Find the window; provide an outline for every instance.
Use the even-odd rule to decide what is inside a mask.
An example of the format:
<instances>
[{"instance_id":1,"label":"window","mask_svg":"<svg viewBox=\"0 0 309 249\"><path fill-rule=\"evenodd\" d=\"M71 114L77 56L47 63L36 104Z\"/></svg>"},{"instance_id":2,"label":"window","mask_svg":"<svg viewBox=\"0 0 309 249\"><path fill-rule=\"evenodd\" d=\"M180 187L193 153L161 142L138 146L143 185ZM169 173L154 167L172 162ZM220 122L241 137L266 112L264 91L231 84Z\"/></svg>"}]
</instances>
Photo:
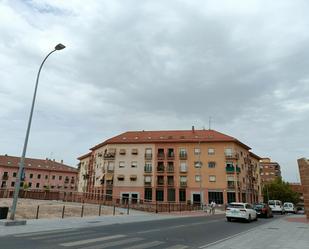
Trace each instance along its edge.
<instances>
[{"instance_id":1,"label":"window","mask_svg":"<svg viewBox=\"0 0 309 249\"><path fill-rule=\"evenodd\" d=\"M39 173L37 176L37 179L41 179L41 175Z\"/></svg>"},{"instance_id":2,"label":"window","mask_svg":"<svg viewBox=\"0 0 309 249\"><path fill-rule=\"evenodd\" d=\"M164 190L157 189L156 192L156 201L164 201Z\"/></svg>"},{"instance_id":3,"label":"window","mask_svg":"<svg viewBox=\"0 0 309 249\"><path fill-rule=\"evenodd\" d=\"M225 155L228 156L232 156L233 152L234 151L230 148L226 148L225 151Z\"/></svg>"},{"instance_id":4,"label":"window","mask_svg":"<svg viewBox=\"0 0 309 249\"><path fill-rule=\"evenodd\" d=\"M212 161L213 162L208 162L208 168L215 168L216 164L216 163Z\"/></svg>"},{"instance_id":5,"label":"window","mask_svg":"<svg viewBox=\"0 0 309 249\"><path fill-rule=\"evenodd\" d=\"M215 153L215 149L213 148L208 148L208 155L214 155Z\"/></svg>"},{"instance_id":6,"label":"window","mask_svg":"<svg viewBox=\"0 0 309 249\"><path fill-rule=\"evenodd\" d=\"M14 187L15 186L15 182L11 182L11 187Z\"/></svg>"},{"instance_id":7,"label":"window","mask_svg":"<svg viewBox=\"0 0 309 249\"><path fill-rule=\"evenodd\" d=\"M119 152L120 155L125 155L126 154L126 150L124 149L120 149Z\"/></svg>"},{"instance_id":8,"label":"window","mask_svg":"<svg viewBox=\"0 0 309 249\"><path fill-rule=\"evenodd\" d=\"M137 168L137 161L132 161L131 164L132 169L133 168Z\"/></svg>"},{"instance_id":9,"label":"window","mask_svg":"<svg viewBox=\"0 0 309 249\"><path fill-rule=\"evenodd\" d=\"M114 169L114 162L110 161L108 163L107 170L109 171L113 171Z\"/></svg>"},{"instance_id":10,"label":"window","mask_svg":"<svg viewBox=\"0 0 309 249\"><path fill-rule=\"evenodd\" d=\"M195 180L196 182L200 182L201 180L201 176L199 175L195 175Z\"/></svg>"},{"instance_id":11,"label":"window","mask_svg":"<svg viewBox=\"0 0 309 249\"><path fill-rule=\"evenodd\" d=\"M32 183L30 181L28 184L29 188L31 188L32 187Z\"/></svg>"},{"instance_id":12,"label":"window","mask_svg":"<svg viewBox=\"0 0 309 249\"><path fill-rule=\"evenodd\" d=\"M180 148L179 156L181 160L185 160L187 157L187 152L185 148Z\"/></svg>"},{"instance_id":13,"label":"window","mask_svg":"<svg viewBox=\"0 0 309 249\"><path fill-rule=\"evenodd\" d=\"M52 180L55 180L55 175L53 175L52 178Z\"/></svg>"},{"instance_id":14,"label":"window","mask_svg":"<svg viewBox=\"0 0 309 249\"><path fill-rule=\"evenodd\" d=\"M180 182L182 183L186 183L187 181L187 176L180 176Z\"/></svg>"},{"instance_id":15,"label":"window","mask_svg":"<svg viewBox=\"0 0 309 249\"><path fill-rule=\"evenodd\" d=\"M194 154L196 155L200 155L201 153L201 152L200 148L194 148Z\"/></svg>"},{"instance_id":16,"label":"window","mask_svg":"<svg viewBox=\"0 0 309 249\"><path fill-rule=\"evenodd\" d=\"M13 172L13 177L16 177L17 176L17 172Z\"/></svg>"},{"instance_id":17,"label":"window","mask_svg":"<svg viewBox=\"0 0 309 249\"><path fill-rule=\"evenodd\" d=\"M213 200L216 204L223 204L223 192L221 192L209 191L208 194L208 199L210 204Z\"/></svg>"},{"instance_id":18,"label":"window","mask_svg":"<svg viewBox=\"0 0 309 249\"><path fill-rule=\"evenodd\" d=\"M216 176L212 175L209 176L209 181L212 182L216 182Z\"/></svg>"},{"instance_id":19,"label":"window","mask_svg":"<svg viewBox=\"0 0 309 249\"><path fill-rule=\"evenodd\" d=\"M124 181L124 177L125 179L124 175L118 175L117 177L118 181Z\"/></svg>"},{"instance_id":20,"label":"window","mask_svg":"<svg viewBox=\"0 0 309 249\"><path fill-rule=\"evenodd\" d=\"M233 162L226 162L226 167L233 167Z\"/></svg>"},{"instance_id":21,"label":"window","mask_svg":"<svg viewBox=\"0 0 309 249\"><path fill-rule=\"evenodd\" d=\"M173 202L175 201L175 189L168 189L168 201Z\"/></svg>"},{"instance_id":22,"label":"window","mask_svg":"<svg viewBox=\"0 0 309 249\"><path fill-rule=\"evenodd\" d=\"M39 188L40 187L40 183L36 183L36 188Z\"/></svg>"},{"instance_id":23,"label":"window","mask_svg":"<svg viewBox=\"0 0 309 249\"><path fill-rule=\"evenodd\" d=\"M30 177L31 180L33 178L33 174L30 174L29 178Z\"/></svg>"},{"instance_id":24,"label":"window","mask_svg":"<svg viewBox=\"0 0 309 249\"><path fill-rule=\"evenodd\" d=\"M137 180L137 176L135 175L131 175L130 177L130 181L136 181Z\"/></svg>"},{"instance_id":25,"label":"window","mask_svg":"<svg viewBox=\"0 0 309 249\"><path fill-rule=\"evenodd\" d=\"M152 189L150 188L145 188L144 197L145 200L147 201L151 201L152 199Z\"/></svg>"},{"instance_id":26,"label":"window","mask_svg":"<svg viewBox=\"0 0 309 249\"><path fill-rule=\"evenodd\" d=\"M59 176L59 180L62 180L62 176Z\"/></svg>"},{"instance_id":27,"label":"window","mask_svg":"<svg viewBox=\"0 0 309 249\"><path fill-rule=\"evenodd\" d=\"M200 161L195 161L194 163L194 167L197 168L201 168L202 164L202 162Z\"/></svg>"},{"instance_id":28,"label":"window","mask_svg":"<svg viewBox=\"0 0 309 249\"><path fill-rule=\"evenodd\" d=\"M124 161L120 161L119 164L119 168L124 168L125 166L125 162Z\"/></svg>"},{"instance_id":29,"label":"window","mask_svg":"<svg viewBox=\"0 0 309 249\"><path fill-rule=\"evenodd\" d=\"M138 149L137 148L133 148L131 152L132 155L137 155L138 153Z\"/></svg>"},{"instance_id":30,"label":"window","mask_svg":"<svg viewBox=\"0 0 309 249\"><path fill-rule=\"evenodd\" d=\"M45 175L45 179L48 179L48 175Z\"/></svg>"},{"instance_id":31,"label":"window","mask_svg":"<svg viewBox=\"0 0 309 249\"><path fill-rule=\"evenodd\" d=\"M184 189L179 189L179 201L181 202L185 202L186 200L186 190Z\"/></svg>"},{"instance_id":32,"label":"window","mask_svg":"<svg viewBox=\"0 0 309 249\"><path fill-rule=\"evenodd\" d=\"M144 171L147 172L152 172L152 163L150 162L146 162L145 165Z\"/></svg>"},{"instance_id":33,"label":"window","mask_svg":"<svg viewBox=\"0 0 309 249\"><path fill-rule=\"evenodd\" d=\"M181 162L180 165L180 172L187 172L187 163L185 162Z\"/></svg>"},{"instance_id":34,"label":"window","mask_svg":"<svg viewBox=\"0 0 309 249\"><path fill-rule=\"evenodd\" d=\"M146 148L145 150L145 154L149 155L150 154L151 156L152 152L152 149L150 148Z\"/></svg>"}]
</instances>

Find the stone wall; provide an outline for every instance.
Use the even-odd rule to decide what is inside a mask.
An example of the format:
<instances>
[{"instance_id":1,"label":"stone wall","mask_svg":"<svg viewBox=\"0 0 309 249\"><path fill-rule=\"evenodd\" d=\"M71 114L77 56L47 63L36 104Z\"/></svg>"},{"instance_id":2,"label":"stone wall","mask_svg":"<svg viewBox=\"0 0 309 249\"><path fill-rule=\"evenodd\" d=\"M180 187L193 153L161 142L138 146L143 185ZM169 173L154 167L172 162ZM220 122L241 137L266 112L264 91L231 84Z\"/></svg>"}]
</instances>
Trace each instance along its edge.
<instances>
[{"instance_id":1,"label":"stone wall","mask_svg":"<svg viewBox=\"0 0 309 249\"><path fill-rule=\"evenodd\" d=\"M305 158L300 158L302 159L298 159L299 170L301 181L301 183L303 187L303 196L304 198L305 212L308 220L309 218L309 160L308 160Z\"/></svg>"}]
</instances>

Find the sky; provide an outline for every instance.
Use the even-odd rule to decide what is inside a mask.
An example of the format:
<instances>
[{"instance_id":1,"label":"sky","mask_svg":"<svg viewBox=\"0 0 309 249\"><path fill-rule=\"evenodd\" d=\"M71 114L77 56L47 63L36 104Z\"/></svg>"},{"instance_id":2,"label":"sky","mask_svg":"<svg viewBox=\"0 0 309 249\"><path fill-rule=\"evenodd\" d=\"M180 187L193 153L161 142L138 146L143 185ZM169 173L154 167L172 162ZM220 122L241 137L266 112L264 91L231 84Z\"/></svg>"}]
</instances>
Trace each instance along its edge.
<instances>
[{"instance_id":1,"label":"sky","mask_svg":"<svg viewBox=\"0 0 309 249\"><path fill-rule=\"evenodd\" d=\"M309 2L305 0L252 1L248 0L151 0L100 0L52 0L0 0L0 154L21 155L36 77L40 63L56 44L63 43L66 48L51 55L46 62L41 73L37 97L27 152L27 157L50 158L75 166L77 162L77 157L87 152L90 147L120 133L130 130L166 130L190 129L193 124L196 129L209 128L209 120L211 116L211 128L235 137L252 148L253 152L262 157L270 157L281 164L283 179L292 182L299 181L297 158L309 157L308 146L309 128Z\"/></svg>"}]
</instances>

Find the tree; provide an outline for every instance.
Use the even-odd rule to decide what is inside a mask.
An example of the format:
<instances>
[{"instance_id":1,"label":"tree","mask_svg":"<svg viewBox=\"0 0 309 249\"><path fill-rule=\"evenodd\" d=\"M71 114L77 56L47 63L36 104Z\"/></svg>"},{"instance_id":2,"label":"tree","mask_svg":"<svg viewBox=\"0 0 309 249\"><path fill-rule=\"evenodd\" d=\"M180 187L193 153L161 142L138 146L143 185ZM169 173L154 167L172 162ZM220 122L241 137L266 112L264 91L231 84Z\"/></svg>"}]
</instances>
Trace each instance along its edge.
<instances>
[{"instance_id":1,"label":"tree","mask_svg":"<svg viewBox=\"0 0 309 249\"><path fill-rule=\"evenodd\" d=\"M281 177L279 177L275 179L275 180L264 185L263 190L263 192L264 200L268 202L269 198L271 200L279 200L283 202L291 202L295 204L299 203L299 198L300 198L299 194L293 191L287 182L283 181Z\"/></svg>"}]
</instances>

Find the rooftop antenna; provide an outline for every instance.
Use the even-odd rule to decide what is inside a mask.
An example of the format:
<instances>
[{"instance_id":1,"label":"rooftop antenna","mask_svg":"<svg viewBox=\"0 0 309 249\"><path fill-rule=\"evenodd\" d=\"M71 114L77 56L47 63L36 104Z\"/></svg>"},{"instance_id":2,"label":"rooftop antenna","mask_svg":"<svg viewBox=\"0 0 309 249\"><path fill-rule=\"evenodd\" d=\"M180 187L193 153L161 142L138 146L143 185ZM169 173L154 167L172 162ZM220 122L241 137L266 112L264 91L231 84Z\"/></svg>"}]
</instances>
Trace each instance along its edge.
<instances>
[{"instance_id":1,"label":"rooftop antenna","mask_svg":"<svg viewBox=\"0 0 309 249\"><path fill-rule=\"evenodd\" d=\"M209 130L211 130L211 123L212 119L211 121L211 115L209 118Z\"/></svg>"}]
</instances>

